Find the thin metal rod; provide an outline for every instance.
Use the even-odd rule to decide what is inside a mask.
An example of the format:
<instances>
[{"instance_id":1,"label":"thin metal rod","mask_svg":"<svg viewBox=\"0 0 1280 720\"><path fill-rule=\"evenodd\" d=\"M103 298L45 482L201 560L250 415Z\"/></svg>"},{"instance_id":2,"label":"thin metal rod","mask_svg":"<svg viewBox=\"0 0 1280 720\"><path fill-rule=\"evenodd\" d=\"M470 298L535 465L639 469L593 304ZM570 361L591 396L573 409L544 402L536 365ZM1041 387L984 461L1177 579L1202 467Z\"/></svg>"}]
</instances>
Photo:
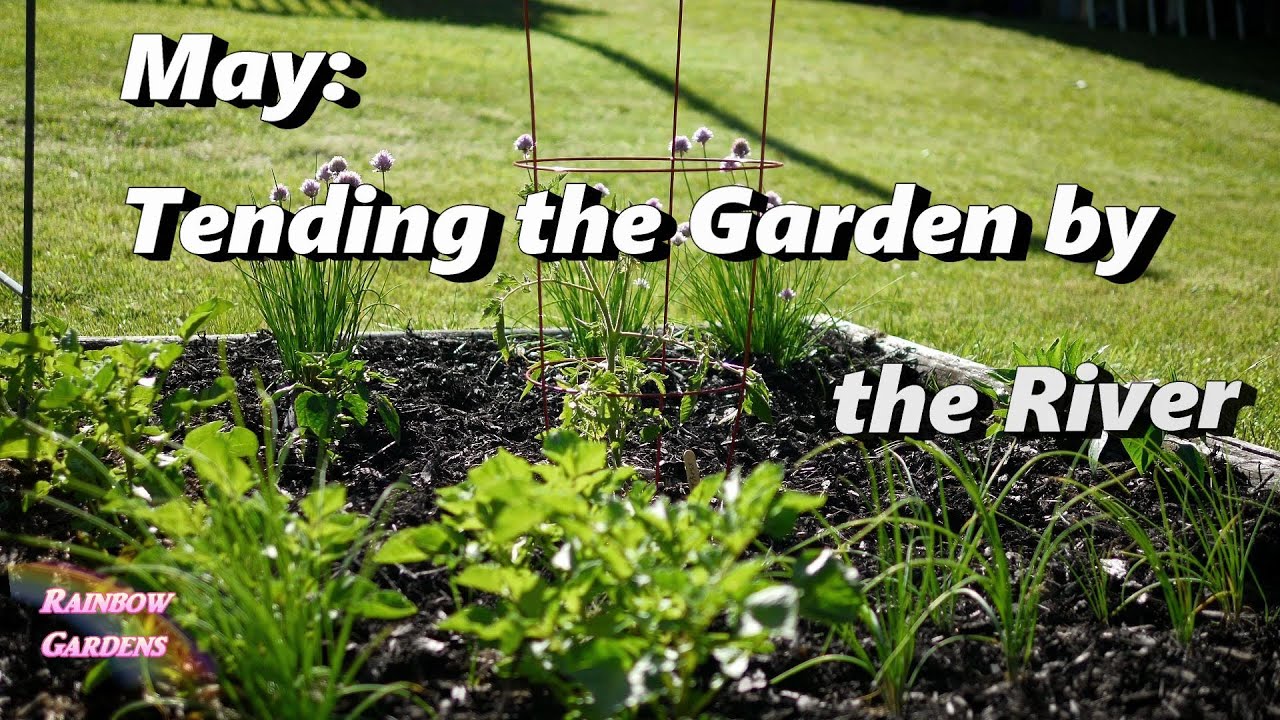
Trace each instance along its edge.
<instances>
[{"instance_id":1,"label":"thin metal rod","mask_svg":"<svg viewBox=\"0 0 1280 720\"><path fill-rule=\"evenodd\" d=\"M734 419L726 465L726 470L731 469L733 465L737 442L740 431L742 414L745 403L750 370L757 285L758 258L752 259L748 314L745 336L743 364L743 382ZM764 176L767 147L768 119L777 0L771 0L764 94L763 103L761 129L760 165L757 192L764 193Z\"/></svg>"},{"instance_id":2,"label":"thin metal rod","mask_svg":"<svg viewBox=\"0 0 1280 720\"><path fill-rule=\"evenodd\" d=\"M676 164L674 143L678 132L678 115L680 95L683 31L684 0L680 0L678 8L677 35L673 93L671 139L669 149L670 161L667 211L674 214L674 195ZM665 379L668 365L668 348L667 335L669 324L669 315L671 280L671 255L669 250L665 263L663 314L661 337L661 374ZM662 477L663 437L664 433L660 432L656 440L655 475L655 482L661 486ZM665 394L658 400L660 418L666 409L666 399Z\"/></svg>"},{"instance_id":3,"label":"thin metal rod","mask_svg":"<svg viewBox=\"0 0 1280 720\"><path fill-rule=\"evenodd\" d=\"M532 165L532 176L535 192L538 187L538 147L536 117L536 111L529 0L522 0L526 48L527 71L530 113L530 135L534 143L531 149ZM539 350L539 363L545 363L546 354L544 300L542 282L543 275L542 263L539 258L536 263ZM551 426L547 388L544 383L541 389L541 398L545 430L550 430Z\"/></svg>"},{"instance_id":4,"label":"thin metal rod","mask_svg":"<svg viewBox=\"0 0 1280 720\"><path fill-rule=\"evenodd\" d=\"M36 10L36 0L26 0L26 99L25 122L24 183L23 263L21 288L21 327L24 332L31 330L33 297L32 290L34 218L34 162L35 130Z\"/></svg>"},{"instance_id":5,"label":"thin metal rod","mask_svg":"<svg viewBox=\"0 0 1280 720\"><path fill-rule=\"evenodd\" d=\"M20 299L24 297L24 293L23 286L6 273L0 270L0 282L7 288L20 298Z\"/></svg>"}]
</instances>

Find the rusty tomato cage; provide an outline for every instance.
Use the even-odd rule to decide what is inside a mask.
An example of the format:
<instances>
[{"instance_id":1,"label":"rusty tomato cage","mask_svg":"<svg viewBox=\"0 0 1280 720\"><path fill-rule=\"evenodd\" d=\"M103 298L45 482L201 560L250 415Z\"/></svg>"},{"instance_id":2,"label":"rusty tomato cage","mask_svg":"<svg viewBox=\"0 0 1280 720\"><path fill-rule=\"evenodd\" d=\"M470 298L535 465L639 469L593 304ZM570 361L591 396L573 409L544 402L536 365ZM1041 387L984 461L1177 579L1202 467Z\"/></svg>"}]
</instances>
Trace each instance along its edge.
<instances>
[{"instance_id":1,"label":"rusty tomato cage","mask_svg":"<svg viewBox=\"0 0 1280 720\"><path fill-rule=\"evenodd\" d=\"M722 162L717 158L682 157L678 166L674 146L678 131L681 91L681 69L684 38L685 0L678 0L673 81L671 92L671 141L668 156L580 155L538 157L539 146L530 0L522 0L526 53L530 135L533 141L530 153L513 165L531 172L534 188L541 188L538 178L540 169L562 174L586 173L603 174L667 174L667 212L674 212L675 180L677 173L703 172L713 163ZM743 357L740 365L723 361L714 363L737 379L717 386L659 392L599 392L606 397L636 399L656 403L660 414L673 402L677 407L685 397L737 393L736 409L726 446L725 469L732 468L741 430L741 418L747 394L756 299L758 257L751 261L748 309ZM560 386L549 381L552 371L568 363L598 362L604 358L573 358L547 362L543 282L543 260L536 261L536 286L538 329L538 359L526 373L526 378L540 390L544 429L552 429L549 393L571 394L583 391L578 388ZM777 0L770 0L767 44L759 140L759 159L739 159L739 169L757 171L757 192L764 193L764 170L782 167L782 162L766 160L769 104ZM660 352L644 360L656 366L665 377L670 366L699 362L669 355L669 314L671 298L671 258L668 252L663 275L662 319ZM661 426L655 441L654 479L661 484L665 427ZM729 261L713 257L718 263Z\"/></svg>"}]
</instances>

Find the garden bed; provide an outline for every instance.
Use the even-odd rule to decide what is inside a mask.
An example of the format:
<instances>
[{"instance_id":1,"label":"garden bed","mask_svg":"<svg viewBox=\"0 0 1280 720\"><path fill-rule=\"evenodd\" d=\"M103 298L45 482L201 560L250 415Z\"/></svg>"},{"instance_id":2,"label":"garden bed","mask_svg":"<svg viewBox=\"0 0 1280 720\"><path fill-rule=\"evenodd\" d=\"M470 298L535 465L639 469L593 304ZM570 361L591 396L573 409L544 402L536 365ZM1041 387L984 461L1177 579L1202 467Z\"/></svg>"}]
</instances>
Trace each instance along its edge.
<instances>
[{"instance_id":1,"label":"garden bed","mask_svg":"<svg viewBox=\"0 0 1280 720\"><path fill-rule=\"evenodd\" d=\"M1070 542L1050 561L1031 669L1018 681L1006 681L999 648L980 639L947 644L925 661L905 708L910 717L1082 717L1280 717L1280 627L1266 622L1261 601L1252 593L1248 604L1259 609L1230 624L1202 618L1189 645L1176 640L1157 592L1127 606L1107 626L1095 620L1067 569L1081 549ZM373 368L397 379L384 389L401 416L402 438L397 443L378 422L354 429L341 443L328 477L345 485L355 509L368 511L388 484L403 479L409 488L396 499L390 522L400 527L436 519L436 490L464 481L468 471L502 448L533 461L539 457L542 414L537 390L525 394L524 364L503 364L493 342L481 334L390 335L365 340L359 353ZM797 467L795 463L813 448L835 438L833 389L847 373L902 359L901 349L832 332L816 356L782 371L757 364L773 395L772 424L746 418L736 449L736 463L747 468L768 460L787 466L786 488L827 495L822 514L831 525L868 516L868 473L859 448L837 447ZM475 653L469 640L433 627L439 617L454 610L447 576L426 566L380 568L377 581L404 593L421 611L397 624L363 672L369 680L420 682L426 701L450 718L555 718L562 713L550 695L519 680L495 676L488 653ZM750 671L727 687L710 706L711 714L734 718L835 718L883 715L867 674L847 664L825 663L771 686L769 678L829 651L822 628L805 624L796 641L781 641L775 654L754 659ZM40 658L38 646L52 624L0 596L0 717L107 717L127 694L108 685L83 698L76 687L89 662ZM704 475L719 470L725 458L736 394L704 398L690 419L664 436L663 492L678 498L689 492L681 453L692 450ZM1030 555L1037 541L1034 532L1045 525L1057 499L1055 476L1069 471L1066 460L1047 463L1014 487L1002 509L1008 517L1006 550L1011 556ZM285 382L271 338L252 335L229 345L229 366L246 409L254 407L253 372L259 372L269 387ZM169 378L170 387L204 388L220 373L215 343L193 341ZM72 527L49 508L23 513L11 492L1 506L6 526L53 537L66 536ZM1272 519L1260 530L1253 557L1264 586L1280 583L1273 564L1280 555L1280 525ZM932 461L919 449L896 447L924 499L939 496ZM1016 468L1050 446L1000 440L995 454L1010 453L1009 467ZM1132 506L1154 513L1158 499L1148 478L1126 480ZM306 462L294 458L282 484L295 496L306 493L312 476ZM991 444L938 441L947 451L981 462ZM627 449L626 461L642 469L654 467L653 447L637 444ZM391 700L380 717L426 717L419 709ZM972 612L960 627L968 635L991 633L986 618ZM41 552L21 547L4 549L4 561L38 559ZM815 519L801 519L792 541L821 531ZM917 653L923 655L935 630L924 627ZM1076 480L1100 479L1105 475L1076 468ZM1104 555L1123 544L1117 536Z\"/></svg>"}]
</instances>

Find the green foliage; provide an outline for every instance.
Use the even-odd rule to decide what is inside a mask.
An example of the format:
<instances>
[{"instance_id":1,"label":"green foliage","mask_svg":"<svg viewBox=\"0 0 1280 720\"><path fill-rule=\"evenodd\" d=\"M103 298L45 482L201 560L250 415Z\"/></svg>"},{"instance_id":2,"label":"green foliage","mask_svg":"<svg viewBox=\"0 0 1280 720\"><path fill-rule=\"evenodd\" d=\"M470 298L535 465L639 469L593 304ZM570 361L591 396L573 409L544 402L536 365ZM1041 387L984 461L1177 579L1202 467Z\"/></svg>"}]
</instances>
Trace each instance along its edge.
<instances>
[{"instance_id":1,"label":"green foliage","mask_svg":"<svg viewBox=\"0 0 1280 720\"><path fill-rule=\"evenodd\" d=\"M989 455L984 467L977 467L961 454L949 455L935 445L909 441L930 453L938 466L940 485L943 471L958 482L975 509L960 534L958 566L972 568L977 575L975 582L982 590L982 598L974 597L994 626L996 641L1003 653L1007 677L1018 678L1024 673L1031 659L1040 609L1040 600L1051 559L1066 540L1083 526L1083 521L1068 523L1063 520L1074 506L1099 493L1101 488L1081 489L1068 497L1068 490L1080 487L1064 479L1058 500L1044 527L1038 531L1018 523L1001 511L1001 506L1011 492L1036 466L1056 458L1081 459L1076 453L1054 452L1037 455L1011 474L1007 474L1005 464L1012 449L995 463ZM1001 523L1036 540L1031 552L1015 562L1008 556Z\"/></svg>"},{"instance_id":2,"label":"green foliage","mask_svg":"<svg viewBox=\"0 0 1280 720\"><path fill-rule=\"evenodd\" d=\"M218 299L199 306L182 325L180 342L127 342L97 350L85 350L74 331L52 318L35 325L30 331L0 336L0 394L9 413L0 418L0 457L30 464L48 464L51 479L39 481L35 489L37 498L85 473L83 455L68 452L65 445L46 436L29 432L21 419L28 419L73 442L90 457L104 459L119 445L139 453L112 468L93 494L99 496L129 495L135 482L150 492L160 492L160 487L147 487L138 465L152 463L162 454L163 444L193 416L228 399L233 389L228 381L219 381L198 395L185 388L173 390L162 398L166 376L187 342L203 324L229 306Z\"/></svg>"},{"instance_id":3,"label":"green foliage","mask_svg":"<svg viewBox=\"0 0 1280 720\"><path fill-rule=\"evenodd\" d=\"M1184 450L1176 453L1157 447L1148 450L1156 457L1151 480L1157 493L1157 515L1146 515L1114 494L1094 496L1094 502L1124 533L1131 543L1133 561L1126 578L1132 578L1145 567L1154 577L1154 582L1123 599L1121 607L1156 589L1162 594L1176 635L1183 643L1191 642L1199 612L1215 605L1229 622L1238 618L1245 608L1246 592L1250 585L1262 591L1249 561L1263 519L1276 512L1273 504L1275 489L1270 489L1262 503L1245 498L1230 467L1220 475L1195 449L1184 446Z\"/></svg>"},{"instance_id":4,"label":"green foliage","mask_svg":"<svg viewBox=\"0 0 1280 720\"><path fill-rule=\"evenodd\" d=\"M681 346L700 360L697 370L678 391L697 392L707 379L711 349L693 333L674 338L669 328L657 328L662 306L658 299L656 266L625 257L613 261L565 260L545 265L541 276L533 278L500 274L493 284L494 295L484 307L484 317L493 323L494 338L504 359L510 359L511 351L507 331L507 307L512 298L541 285L549 298L550 316L565 332L564 337L545 339L531 378L557 386L566 395L560 415L561 427L575 432L589 440L606 443L612 463L620 465L625 442L634 431L644 443L657 438L667 425L658 408L638 396L642 394L669 395L670 377L654 369L648 360L662 342ZM748 376L748 396L743 411L766 420L770 417L769 394L757 374ZM530 181L521 191L522 199L539 190L558 191L567 176L559 174L545 188ZM696 399L687 395L680 399L680 422L691 416ZM622 206L616 199L612 204L615 210Z\"/></svg>"},{"instance_id":5,"label":"green foliage","mask_svg":"<svg viewBox=\"0 0 1280 720\"><path fill-rule=\"evenodd\" d=\"M309 381L291 388L299 391L294 400L294 412L298 426L317 441L322 453L326 453L353 426L365 426L369 419L371 406L383 421L388 431L398 441L400 437L400 422L398 413L385 394L372 389L373 383L392 384L395 380L367 368L365 361L352 359L348 350L327 356L307 354L299 355L300 368Z\"/></svg>"},{"instance_id":6,"label":"green foliage","mask_svg":"<svg viewBox=\"0 0 1280 720\"><path fill-rule=\"evenodd\" d=\"M605 443L615 465L620 464L627 434L638 426L640 439L645 442L653 440L664 428L665 421L656 405L646 404L641 398L629 396L640 392L665 393L665 382L661 373L653 369L643 360L623 355L611 370L605 362L589 362L585 365L567 364L559 369L556 381L566 392L561 412L561 426L575 431L588 440Z\"/></svg>"},{"instance_id":7,"label":"green foliage","mask_svg":"<svg viewBox=\"0 0 1280 720\"><path fill-rule=\"evenodd\" d=\"M864 454L864 461L870 473L870 517L830 529L837 542L836 549L806 552L794 566L793 584L802 590L802 613L832 626L849 654L827 654L784 673L788 676L823 662L837 661L851 663L868 673L887 710L894 715L903 714L907 694L928 657L939 648L964 638L956 635L935 642L927 652L917 657L917 638L923 626L953 604L957 596L973 592L965 588L979 579L967 566L957 565L952 555L958 535L934 520L933 512L921 498L900 492L899 483L902 473L895 455L885 452L882 473L877 472L875 462ZM863 582L853 568L854 558L870 562L877 574ZM938 626L950 628L949 618Z\"/></svg>"},{"instance_id":8,"label":"green foliage","mask_svg":"<svg viewBox=\"0 0 1280 720\"><path fill-rule=\"evenodd\" d=\"M662 277L659 263L643 263L624 257L615 261L561 261L544 266L544 286L549 300L548 313L553 324L566 330L562 343L570 356L581 358L604 357L612 353L634 357L647 357L654 352L660 340ZM594 293L583 288L599 289L599 301ZM610 347L610 340L616 341L616 347Z\"/></svg>"},{"instance_id":9,"label":"green foliage","mask_svg":"<svg viewBox=\"0 0 1280 720\"><path fill-rule=\"evenodd\" d=\"M751 655L771 649L770 639L794 633L798 615L798 591L770 580L768 555L743 556L762 533L785 537L800 513L818 508L823 498L780 490L782 474L777 466L763 465L746 477L718 475L703 479L683 502L655 496L653 485L636 482L632 469L607 469L605 447L560 430L546 437L544 452L551 462L534 466L503 451L473 470L465 483L440 491L441 520L431 525L395 534L373 557L378 562L432 561L455 570L454 583L476 595L442 623L444 628L469 635L501 652L509 669L552 688L565 703L586 718L636 717L642 707L654 717L695 717L728 679L742 675ZM706 664L714 658L716 668L706 676Z\"/></svg>"},{"instance_id":10,"label":"green foliage","mask_svg":"<svg viewBox=\"0 0 1280 720\"><path fill-rule=\"evenodd\" d=\"M1089 352L1081 339L1065 341L1059 336L1042 348L1026 350L1014 343L1014 367L993 368L990 375L1005 386L1006 390L1000 391L993 385L979 382L976 386L998 404L992 415L997 419L1006 417L1009 398L1007 389L1014 381L1018 366L1032 366L1049 367L1059 370L1069 378L1077 379L1076 370L1082 363L1093 363L1102 371L1110 373L1114 370L1100 359L1109 346L1105 346ZM1120 444L1139 473L1146 473L1153 467L1155 457L1149 450L1153 445L1158 447L1164 438L1164 432L1150 424L1141 436L1133 438L1120 438ZM1096 468L1100 457L1110 438L1105 431L1088 443L1087 454L1092 467ZM997 420L988 427L987 437L999 436L1003 431L1003 423Z\"/></svg>"},{"instance_id":11,"label":"green foliage","mask_svg":"<svg viewBox=\"0 0 1280 720\"><path fill-rule=\"evenodd\" d=\"M786 367L811 356L829 327L814 320L817 315L830 313L828 302L841 287L831 282L831 264L822 262L783 262L768 256L760 258L756 267L755 310L750 314L752 262L729 262L712 256L701 256L693 263L687 278L686 301L694 314L707 320L707 330L721 348L739 358L743 355L747 340L748 318L752 318L751 347L753 355L769 357L780 367Z\"/></svg>"},{"instance_id":12,"label":"green foliage","mask_svg":"<svg viewBox=\"0 0 1280 720\"><path fill-rule=\"evenodd\" d=\"M271 260L248 262L238 265L246 284L246 294L250 304L259 312L274 338L286 373L295 381L309 383L314 379L307 375L311 367L307 360L308 355L331 355L351 351L370 321L372 312L382 303L373 287L380 268L379 263L354 260L331 260L317 261L296 257L288 260Z\"/></svg>"},{"instance_id":13,"label":"green foliage","mask_svg":"<svg viewBox=\"0 0 1280 720\"><path fill-rule=\"evenodd\" d=\"M354 623L361 618L380 620L404 618L417 611L399 592L379 588L371 578L375 565L359 560L385 536L379 519L387 494L379 501L372 518L346 510L346 488L325 483L321 472L314 489L294 505L294 499L278 488L280 458L288 454L302 432L294 431L277 447L274 406L264 395L264 430L262 440L239 424L228 428L218 421L191 429L166 466L145 469L154 482L171 486L164 499L134 495L118 498L105 508L125 522L113 527L70 506L60 506L99 524L122 540L123 550L114 556L78 546L67 549L100 563L135 587L177 593L169 615L191 638L198 649L215 657L226 702L246 717L304 720L359 717L382 696L409 693L409 683L368 684L357 681L359 670L386 634L378 634L358 652L352 649ZM199 709L199 698L161 699L153 687L148 701ZM199 481L195 500L180 493L188 467ZM95 460L87 468L104 476L111 471ZM56 440L51 432L27 422L28 430ZM62 545L25 537L29 541L57 548Z\"/></svg>"}]
</instances>

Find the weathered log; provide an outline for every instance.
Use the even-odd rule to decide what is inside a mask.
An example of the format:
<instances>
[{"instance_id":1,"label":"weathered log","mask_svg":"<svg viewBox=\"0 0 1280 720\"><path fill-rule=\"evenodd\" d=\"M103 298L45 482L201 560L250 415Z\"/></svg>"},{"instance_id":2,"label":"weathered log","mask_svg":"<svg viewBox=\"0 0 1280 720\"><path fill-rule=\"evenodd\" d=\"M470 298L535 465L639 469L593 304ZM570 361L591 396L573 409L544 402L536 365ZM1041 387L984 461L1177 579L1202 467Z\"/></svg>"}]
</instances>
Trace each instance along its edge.
<instances>
[{"instance_id":1,"label":"weathered log","mask_svg":"<svg viewBox=\"0 0 1280 720\"><path fill-rule=\"evenodd\" d=\"M845 321L819 317L818 322L832 321L835 327L856 342L873 341L890 355L903 355L922 374L931 376L940 384L972 383L981 382L1001 390L1006 387L990 375L992 368L961 357ZM1165 439L1165 446L1173 450L1188 444L1207 456L1222 458L1239 474L1258 486L1280 485L1280 452L1232 437L1208 435L1201 439L1191 440L1170 436Z\"/></svg>"}]
</instances>

